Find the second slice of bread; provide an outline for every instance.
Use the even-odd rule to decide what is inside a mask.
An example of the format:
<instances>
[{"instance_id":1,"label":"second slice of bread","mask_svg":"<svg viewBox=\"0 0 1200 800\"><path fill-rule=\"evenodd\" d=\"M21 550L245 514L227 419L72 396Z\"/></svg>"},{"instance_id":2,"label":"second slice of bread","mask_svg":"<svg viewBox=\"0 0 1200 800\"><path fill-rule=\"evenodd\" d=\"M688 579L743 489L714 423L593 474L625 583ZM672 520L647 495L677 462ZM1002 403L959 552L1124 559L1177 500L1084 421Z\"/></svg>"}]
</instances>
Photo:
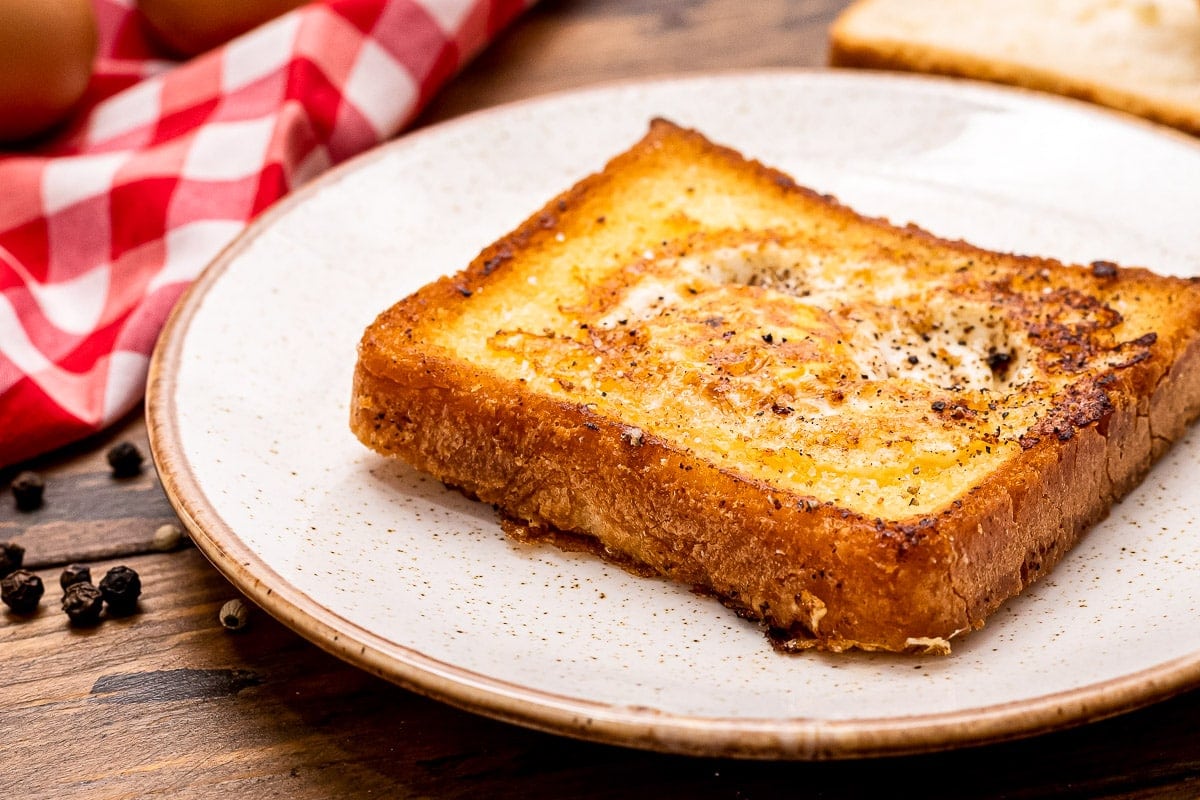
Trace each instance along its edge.
<instances>
[{"instance_id":1,"label":"second slice of bread","mask_svg":"<svg viewBox=\"0 0 1200 800\"><path fill-rule=\"evenodd\" d=\"M830 62L837 66L915 71L965 77L1023 86L1092 101L1200 135L1200 6L1191 0L859 0L841 15L831 30Z\"/></svg>"},{"instance_id":2,"label":"second slice of bread","mask_svg":"<svg viewBox=\"0 0 1200 800\"><path fill-rule=\"evenodd\" d=\"M363 333L354 380L350 425L361 441L498 507L512 530L527 535L573 534L619 562L697 587L765 624L782 648L945 650L951 638L978 626L1007 599L1048 571L1200 412L1200 285L1101 262L1083 267L991 252L865 217L695 133L658 119L642 142L555 199L453 276L435 281L386 311Z\"/></svg>"}]
</instances>

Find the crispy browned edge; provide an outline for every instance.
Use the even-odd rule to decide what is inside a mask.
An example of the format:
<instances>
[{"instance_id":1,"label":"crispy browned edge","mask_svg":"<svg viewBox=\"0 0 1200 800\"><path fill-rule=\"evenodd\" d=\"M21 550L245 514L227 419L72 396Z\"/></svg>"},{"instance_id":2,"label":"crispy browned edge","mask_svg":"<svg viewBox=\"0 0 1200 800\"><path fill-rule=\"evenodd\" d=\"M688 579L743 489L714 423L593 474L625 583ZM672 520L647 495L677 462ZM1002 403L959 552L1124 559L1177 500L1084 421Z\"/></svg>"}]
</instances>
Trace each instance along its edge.
<instances>
[{"instance_id":1,"label":"crispy browned edge","mask_svg":"<svg viewBox=\"0 0 1200 800\"><path fill-rule=\"evenodd\" d=\"M1052 68L982 57L965 50L950 50L886 35L864 36L855 31L856 16L868 14L871 0L860 0L842 12L831 27L829 42L829 62L831 66L914 72L982 80L1029 88L1075 98L1129 113L1174 127L1200 136L1200 109L1118 89L1104 83L1102 79L1084 80L1058 72ZM1001 4L996 6L999 13L1005 13Z\"/></svg>"},{"instance_id":2,"label":"crispy browned edge","mask_svg":"<svg viewBox=\"0 0 1200 800\"><path fill-rule=\"evenodd\" d=\"M415 332L432 320L452 318L474 290L505 268L516 250L534 251L554 235L555 221L587 193L599 191L612 173L666 140L731 164L767 190L783 192L813 212L878 227L913 247L946 248L1038 266L1052 262L985 252L962 242L942 240L914 227L894 228L885 221L861 217L830 198L797 186L789 177L660 119L639 144L549 203L512 233L485 249L466 270L428 285L383 313L364 333L354 377L350 427L368 447L411 463L517 518L596 536L603 546L684 583L708 589L745 612L790 629L826 649L920 650L922 639L944 639L982 624L1003 602L1050 569L1088 528L1143 477L1150 465L1200 412L1200 291L1195 282L1178 280L1186 323L1160 334L1149 359L1122 371L1107 385L1088 384L1053 414L1043 436L983 483L933 516L904 520L875 519L789 492L697 458L657 436L630 437L626 426L580 405L536 394L444 353L422 350ZM1120 271L1120 281L1167 280L1132 268ZM399 340L416 343L395 360L383 354Z\"/></svg>"}]
</instances>

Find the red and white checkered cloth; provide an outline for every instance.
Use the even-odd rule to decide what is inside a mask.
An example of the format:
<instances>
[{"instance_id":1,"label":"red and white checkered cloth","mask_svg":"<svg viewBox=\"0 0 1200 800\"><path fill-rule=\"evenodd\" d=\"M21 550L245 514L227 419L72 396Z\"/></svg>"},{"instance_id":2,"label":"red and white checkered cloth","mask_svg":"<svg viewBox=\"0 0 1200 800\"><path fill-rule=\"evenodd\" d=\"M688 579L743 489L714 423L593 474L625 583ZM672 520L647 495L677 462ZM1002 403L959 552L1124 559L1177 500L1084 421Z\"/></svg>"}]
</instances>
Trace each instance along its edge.
<instances>
[{"instance_id":1,"label":"red and white checkered cloth","mask_svg":"<svg viewBox=\"0 0 1200 800\"><path fill-rule=\"evenodd\" d=\"M206 54L183 63L165 60L146 39L132 0L96 0L101 45L94 75L79 112L63 131L35 151L0 153L0 468L98 431L132 409L141 398L151 349L172 305L210 259L271 203L325 169L396 134L449 77L533 0L330 0L306 6Z\"/></svg>"}]
</instances>

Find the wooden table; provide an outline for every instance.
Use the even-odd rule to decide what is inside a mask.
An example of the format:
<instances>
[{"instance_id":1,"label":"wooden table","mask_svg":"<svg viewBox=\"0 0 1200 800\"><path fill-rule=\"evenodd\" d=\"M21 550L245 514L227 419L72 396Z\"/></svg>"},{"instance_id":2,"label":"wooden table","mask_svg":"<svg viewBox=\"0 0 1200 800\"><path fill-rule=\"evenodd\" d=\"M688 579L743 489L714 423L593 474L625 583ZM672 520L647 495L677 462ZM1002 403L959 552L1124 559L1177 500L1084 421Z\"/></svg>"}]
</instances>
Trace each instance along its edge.
<instances>
[{"instance_id":1,"label":"wooden table","mask_svg":"<svg viewBox=\"0 0 1200 800\"><path fill-rule=\"evenodd\" d=\"M112 442L128 439L147 449L145 423L135 414L105 435L29 464L48 479L47 504L37 513L16 513L8 496L0 506L0 540L18 539L49 589L38 614L27 620L0 613L0 798L115 797L481 797L566 798L862 796L869 785L890 787L892 797L1200 797L1200 690L1106 722L1030 739L955 752L863 762L761 763L667 756L563 739L480 718L414 695L341 663L258 611L247 630L231 635L217 621L219 607L238 593L193 547L158 553L149 546L156 528L175 519L151 468L132 480L111 478L103 454ZM738 67L822 65L827 26L844 3L828 0L543 0L442 93L420 122L426 124L508 100L609 79ZM83 630L71 629L58 609L60 567L76 560L89 563L97 574L123 562L138 570L145 584L141 614ZM7 494L12 469L0 477Z\"/></svg>"}]
</instances>

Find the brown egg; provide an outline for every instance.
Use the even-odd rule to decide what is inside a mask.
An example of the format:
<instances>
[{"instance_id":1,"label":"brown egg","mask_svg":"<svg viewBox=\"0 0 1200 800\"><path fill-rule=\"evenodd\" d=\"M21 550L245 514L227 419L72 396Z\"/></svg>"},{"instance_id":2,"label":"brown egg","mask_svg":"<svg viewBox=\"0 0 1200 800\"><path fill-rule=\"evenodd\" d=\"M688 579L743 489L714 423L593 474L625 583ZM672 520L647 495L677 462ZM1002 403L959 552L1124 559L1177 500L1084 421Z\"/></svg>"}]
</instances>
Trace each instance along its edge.
<instances>
[{"instance_id":1,"label":"brown egg","mask_svg":"<svg viewBox=\"0 0 1200 800\"><path fill-rule=\"evenodd\" d=\"M44 131L65 118L84 93L90 80L97 44L96 18L90 0L0 0L0 141L12 142L28 138Z\"/></svg>"},{"instance_id":2,"label":"brown egg","mask_svg":"<svg viewBox=\"0 0 1200 800\"><path fill-rule=\"evenodd\" d=\"M190 56L205 52L282 14L304 4L304 0L138 0L137 5L155 38L178 55Z\"/></svg>"}]
</instances>

